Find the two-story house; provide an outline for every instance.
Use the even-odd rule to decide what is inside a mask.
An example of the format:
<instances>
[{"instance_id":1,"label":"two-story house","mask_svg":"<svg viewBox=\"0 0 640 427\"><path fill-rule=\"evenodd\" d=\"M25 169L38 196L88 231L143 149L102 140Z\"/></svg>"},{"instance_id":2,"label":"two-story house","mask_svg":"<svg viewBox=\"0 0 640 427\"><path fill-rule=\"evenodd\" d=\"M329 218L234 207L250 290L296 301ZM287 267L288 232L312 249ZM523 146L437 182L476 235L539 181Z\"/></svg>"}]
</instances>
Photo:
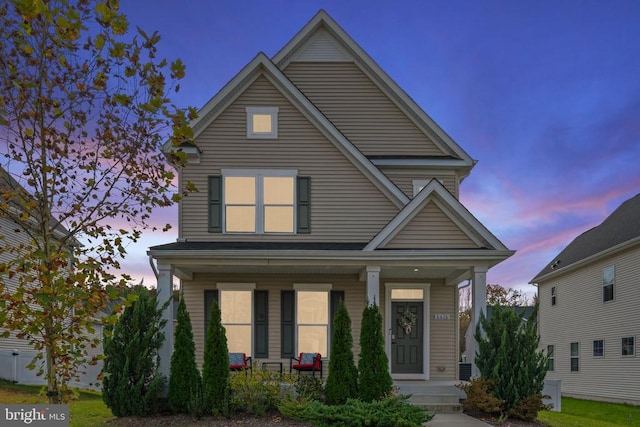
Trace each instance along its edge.
<instances>
[{"instance_id":1,"label":"two-story house","mask_svg":"<svg viewBox=\"0 0 640 427\"><path fill-rule=\"evenodd\" d=\"M352 319L355 357L359 354L360 317L367 302L378 304L384 317L385 343L393 378L456 380L458 369L458 283L472 280L477 312L486 304L486 271L513 253L467 210L458 199L460 184L470 173L476 162L399 87L326 12L320 11L271 59L260 52L200 110L199 117L192 123L195 144L182 146L190 161L179 170L180 187L191 181L200 189L182 199L179 209L179 237L176 242L152 247L148 253L157 263L159 294L170 296L173 275L177 276L193 323L198 359L201 363L210 303L219 301L230 351L243 352L261 361L285 361L301 352L317 352L330 359L331 318L338 301L344 300ZM167 373L172 340L165 340L161 369ZM410 331L401 326L408 311L415 320ZM172 324L167 322L166 337L172 338Z\"/></svg>"},{"instance_id":2,"label":"two-story house","mask_svg":"<svg viewBox=\"0 0 640 427\"><path fill-rule=\"evenodd\" d=\"M537 284L540 304L539 321L541 344L552 359L547 378L561 381L563 395L602 400L617 401L640 404L640 358L638 354L638 340L640 336L640 287L637 279L640 274L640 193L625 202L600 224L578 236L532 279L532 283Z\"/></svg>"}]
</instances>

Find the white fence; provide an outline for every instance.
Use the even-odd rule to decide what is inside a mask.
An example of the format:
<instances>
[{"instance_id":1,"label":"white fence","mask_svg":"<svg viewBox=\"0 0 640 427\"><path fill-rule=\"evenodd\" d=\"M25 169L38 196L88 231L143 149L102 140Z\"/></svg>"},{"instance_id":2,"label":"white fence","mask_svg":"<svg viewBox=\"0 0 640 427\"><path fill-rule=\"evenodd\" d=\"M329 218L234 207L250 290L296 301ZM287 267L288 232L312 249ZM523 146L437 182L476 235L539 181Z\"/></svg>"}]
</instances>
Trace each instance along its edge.
<instances>
[{"instance_id":1,"label":"white fence","mask_svg":"<svg viewBox=\"0 0 640 427\"><path fill-rule=\"evenodd\" d=\"M31 370L27 368L37 353L32 350L0 350L0 378L20 384L33 385L43 385L47 383L43 376L36 376L37 369ZM96 366L82 366L79 370L79 381L73 381L69 385L73 387L85 388L97 390L101 390L101 385L98 381L97 378L102 369L102 363L100 360Z\"/></svg>"}]
</instances>

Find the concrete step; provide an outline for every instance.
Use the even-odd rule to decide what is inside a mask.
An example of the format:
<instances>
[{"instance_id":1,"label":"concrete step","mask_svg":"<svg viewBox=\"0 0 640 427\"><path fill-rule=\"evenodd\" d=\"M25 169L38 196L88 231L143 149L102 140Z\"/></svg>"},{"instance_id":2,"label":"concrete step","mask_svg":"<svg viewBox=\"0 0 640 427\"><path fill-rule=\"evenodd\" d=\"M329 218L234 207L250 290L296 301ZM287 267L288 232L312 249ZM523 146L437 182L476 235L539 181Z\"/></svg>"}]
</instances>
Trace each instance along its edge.
<instances>
[{"instance_id":1,"label":"concrete step","mask_svg":"<svg viewBox=\"0 0 640 427\"><path fill-rule=\"evenodd\" d=\"M462 413L462 405L458 403L459 404L437 403L430 403L428 404L415 404L415 405L426 409L431 412L438 413Z\"/></svg>"},{"instance_id":2,"label":"concrete step","mask_svg":"<svg viewBox=\"0 0 640 427\"><path fill-rule=\"evenodd\" d=\"M459 404L459 399L457 395L447 394L436 395L434 394L425 395L421 394L412 394L410 400L413 404Z\"/></svg>"}]
</instances>

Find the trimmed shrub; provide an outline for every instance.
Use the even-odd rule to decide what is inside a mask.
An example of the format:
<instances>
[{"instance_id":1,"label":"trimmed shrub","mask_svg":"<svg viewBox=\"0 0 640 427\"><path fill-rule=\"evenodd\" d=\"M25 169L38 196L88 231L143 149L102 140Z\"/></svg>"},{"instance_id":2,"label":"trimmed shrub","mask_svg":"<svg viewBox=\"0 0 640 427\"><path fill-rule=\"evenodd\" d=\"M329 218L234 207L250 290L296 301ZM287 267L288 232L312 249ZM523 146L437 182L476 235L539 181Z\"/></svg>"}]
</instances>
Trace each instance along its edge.
<instances>
[{"instance_id":1,"label":"trimmed shrub","mask_svg":"<svg viewBox=\"0 0 640 427\"><path fill-rule=\"evenodd\" d=\"M367 305L363 311L360 338L360 345L361 349L359 357L358 368L358 386L360 398L367 402L381 399L391 393L393 385L393 381L389 372L388 363L388 359L384 347L384 337L382 317L378 307L375 302L371 305Z\"/></svg>"},{"instance_id":2,"label":"trimmed shrub","mask_svg":"<svg viewBox=\"0 0 640 427\"><path fill-rule=\"evenodd\" d=\"M229 379L230 371L229 367L228 350L225 328L221 325L221 312L217 303L214 301L211 310L210 320L207 326L202 377L204 403L209 414L228 416L230 412L229 402L230 394L230 384Z\"/></svg>"},{"instance_id":3,"label":"trimmed shrub","mask_svg":"<svg viewBox=\"0 0 640 427\"><path fill-rule=\"evenodd\" d=\"M246 375L242 372L232 373L230 377L231 393L231 398L230 403L233 408L251 414L262 416L267 412L276 409L285 390L290 390L293 383L293 377L289 375L282 375L278 372L254 369L252 375Z\"/></svg>"},{"instance_id":4,"label":"trimmed shrub","mask_svg":"<svg viewBox=\"0 0 640 427\"><path fill-rule=\"evenodd\" d=\"M195 346L190 318L184 300L181 298L178 306L176 327L174 337L174 349L171 360L168 399L168 403L171 409L175 413L192 413L193 405L191 401L199 393L201 393L200 388L201 377L196 365Z\"/></svg>"},{"instance_id":5,"label":"trimmed shrub","mask_svg":"<svg viewBox=\"0 0 640 427\"><path fill-rule=\"evenodd\" d=\"M105 329L104 344L104 360L103 373L104 377L102 397L105 403L116 417L133 416L149 416L155 414L159 409L158 401L165 379L158 371L159 357L159 349L164 339L161 330L165 322L161 319L163 307L158 307L154 292L139 284L131 290L136 299L130 306L126 307L114 327Z\"/></svg>"},{"instance_id":6,"label":"trimmed shrub","mask_svg":"<svg viewBox=\"0 0 640 427\"><path fill-rule=\"evenodd\" d=\"M481 378L474 378L467 382L456 386L466 393L466 399L462 401L463 411L471 413L480 412L488 414L499 414L502 412L502 408L504 401L495 397L493 393L493 382L489 380Z\"/></svg>"},{"instance_id":7,"label":"trimmed shrub","mask_svg":"<svg viewBox=\"0 0 640 427\"><path fill-rule=\"evenodd\" d=\"M331 358L329 362L329 372L325 386L325 395L327 403L331 405L345 403L348 398L357 398L357 370L354 362L353 349L353 341L351 329L351 321L346 307L342 301L340 303L333 320L334 327L332 336L331 347Z\"/></svg>"}]
</instances>

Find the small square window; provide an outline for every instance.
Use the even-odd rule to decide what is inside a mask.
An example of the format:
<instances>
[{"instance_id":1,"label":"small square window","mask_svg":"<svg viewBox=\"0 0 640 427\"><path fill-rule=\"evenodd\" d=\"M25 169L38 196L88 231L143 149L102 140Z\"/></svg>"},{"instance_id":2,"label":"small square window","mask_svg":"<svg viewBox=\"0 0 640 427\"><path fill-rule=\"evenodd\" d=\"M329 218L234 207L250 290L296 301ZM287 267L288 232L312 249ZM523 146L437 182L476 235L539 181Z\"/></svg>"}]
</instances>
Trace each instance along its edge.
<instances>
[{"instance_id":1,"label":"small square window","mask_svg":"<svg viewBox=\"0 0 640 427\"><path fill-rule=\"evenodd\" d=\"M246 107L247 121L247 139L275 139L278 135L278 107Z\"/></svg>"},{"instance_id":2,"label":"small square window","mask_svg":"<svg viewBox=\"0 0 640 427\"><path fill-rule=\"evenodd\" d=\"M555 286L551 288L551 306L556 305L556 301L557 297L556 292L556 288Z\"/></svg>"},{"instance_id":3,"label":"small square window","mask_svg":"<svg viewBox=\"0 0 640 427\"><path fill-rule=\"evenodd\" d=\"M614 298L615 270L614 266L610 266L603 269L603 302L612 301Z\"/></svg>"},{"instance_id":4,"label":"small square window","mask_svg":"<svg viewBox=\"0 0 640 427\"><path fill-rule=\"evenodd\" d=\"M634 356L635 354L635 337L623 337L622 340L622 356Z\"/></svg>"},{"instance_id":5,"label":"small square window","mask_svg":"<svg viewBox=\"0 0 640 427\"><path fill-rule=\"evenodd\" d=\"M570 345L570 371L573 372L578 372L579 370L579 343L577 342L572 342Z\"/></svg>"},{"instance_id":6,"label":"small square window","mask_svg":"<svg viewBox=\"0 0 640 427\"><path fill-rule=\"evenodd\" d=\"M604 340L600 339L601 340L594 340L593 343L593 357L604 357Z\"/></svg>"}]
</instances>

